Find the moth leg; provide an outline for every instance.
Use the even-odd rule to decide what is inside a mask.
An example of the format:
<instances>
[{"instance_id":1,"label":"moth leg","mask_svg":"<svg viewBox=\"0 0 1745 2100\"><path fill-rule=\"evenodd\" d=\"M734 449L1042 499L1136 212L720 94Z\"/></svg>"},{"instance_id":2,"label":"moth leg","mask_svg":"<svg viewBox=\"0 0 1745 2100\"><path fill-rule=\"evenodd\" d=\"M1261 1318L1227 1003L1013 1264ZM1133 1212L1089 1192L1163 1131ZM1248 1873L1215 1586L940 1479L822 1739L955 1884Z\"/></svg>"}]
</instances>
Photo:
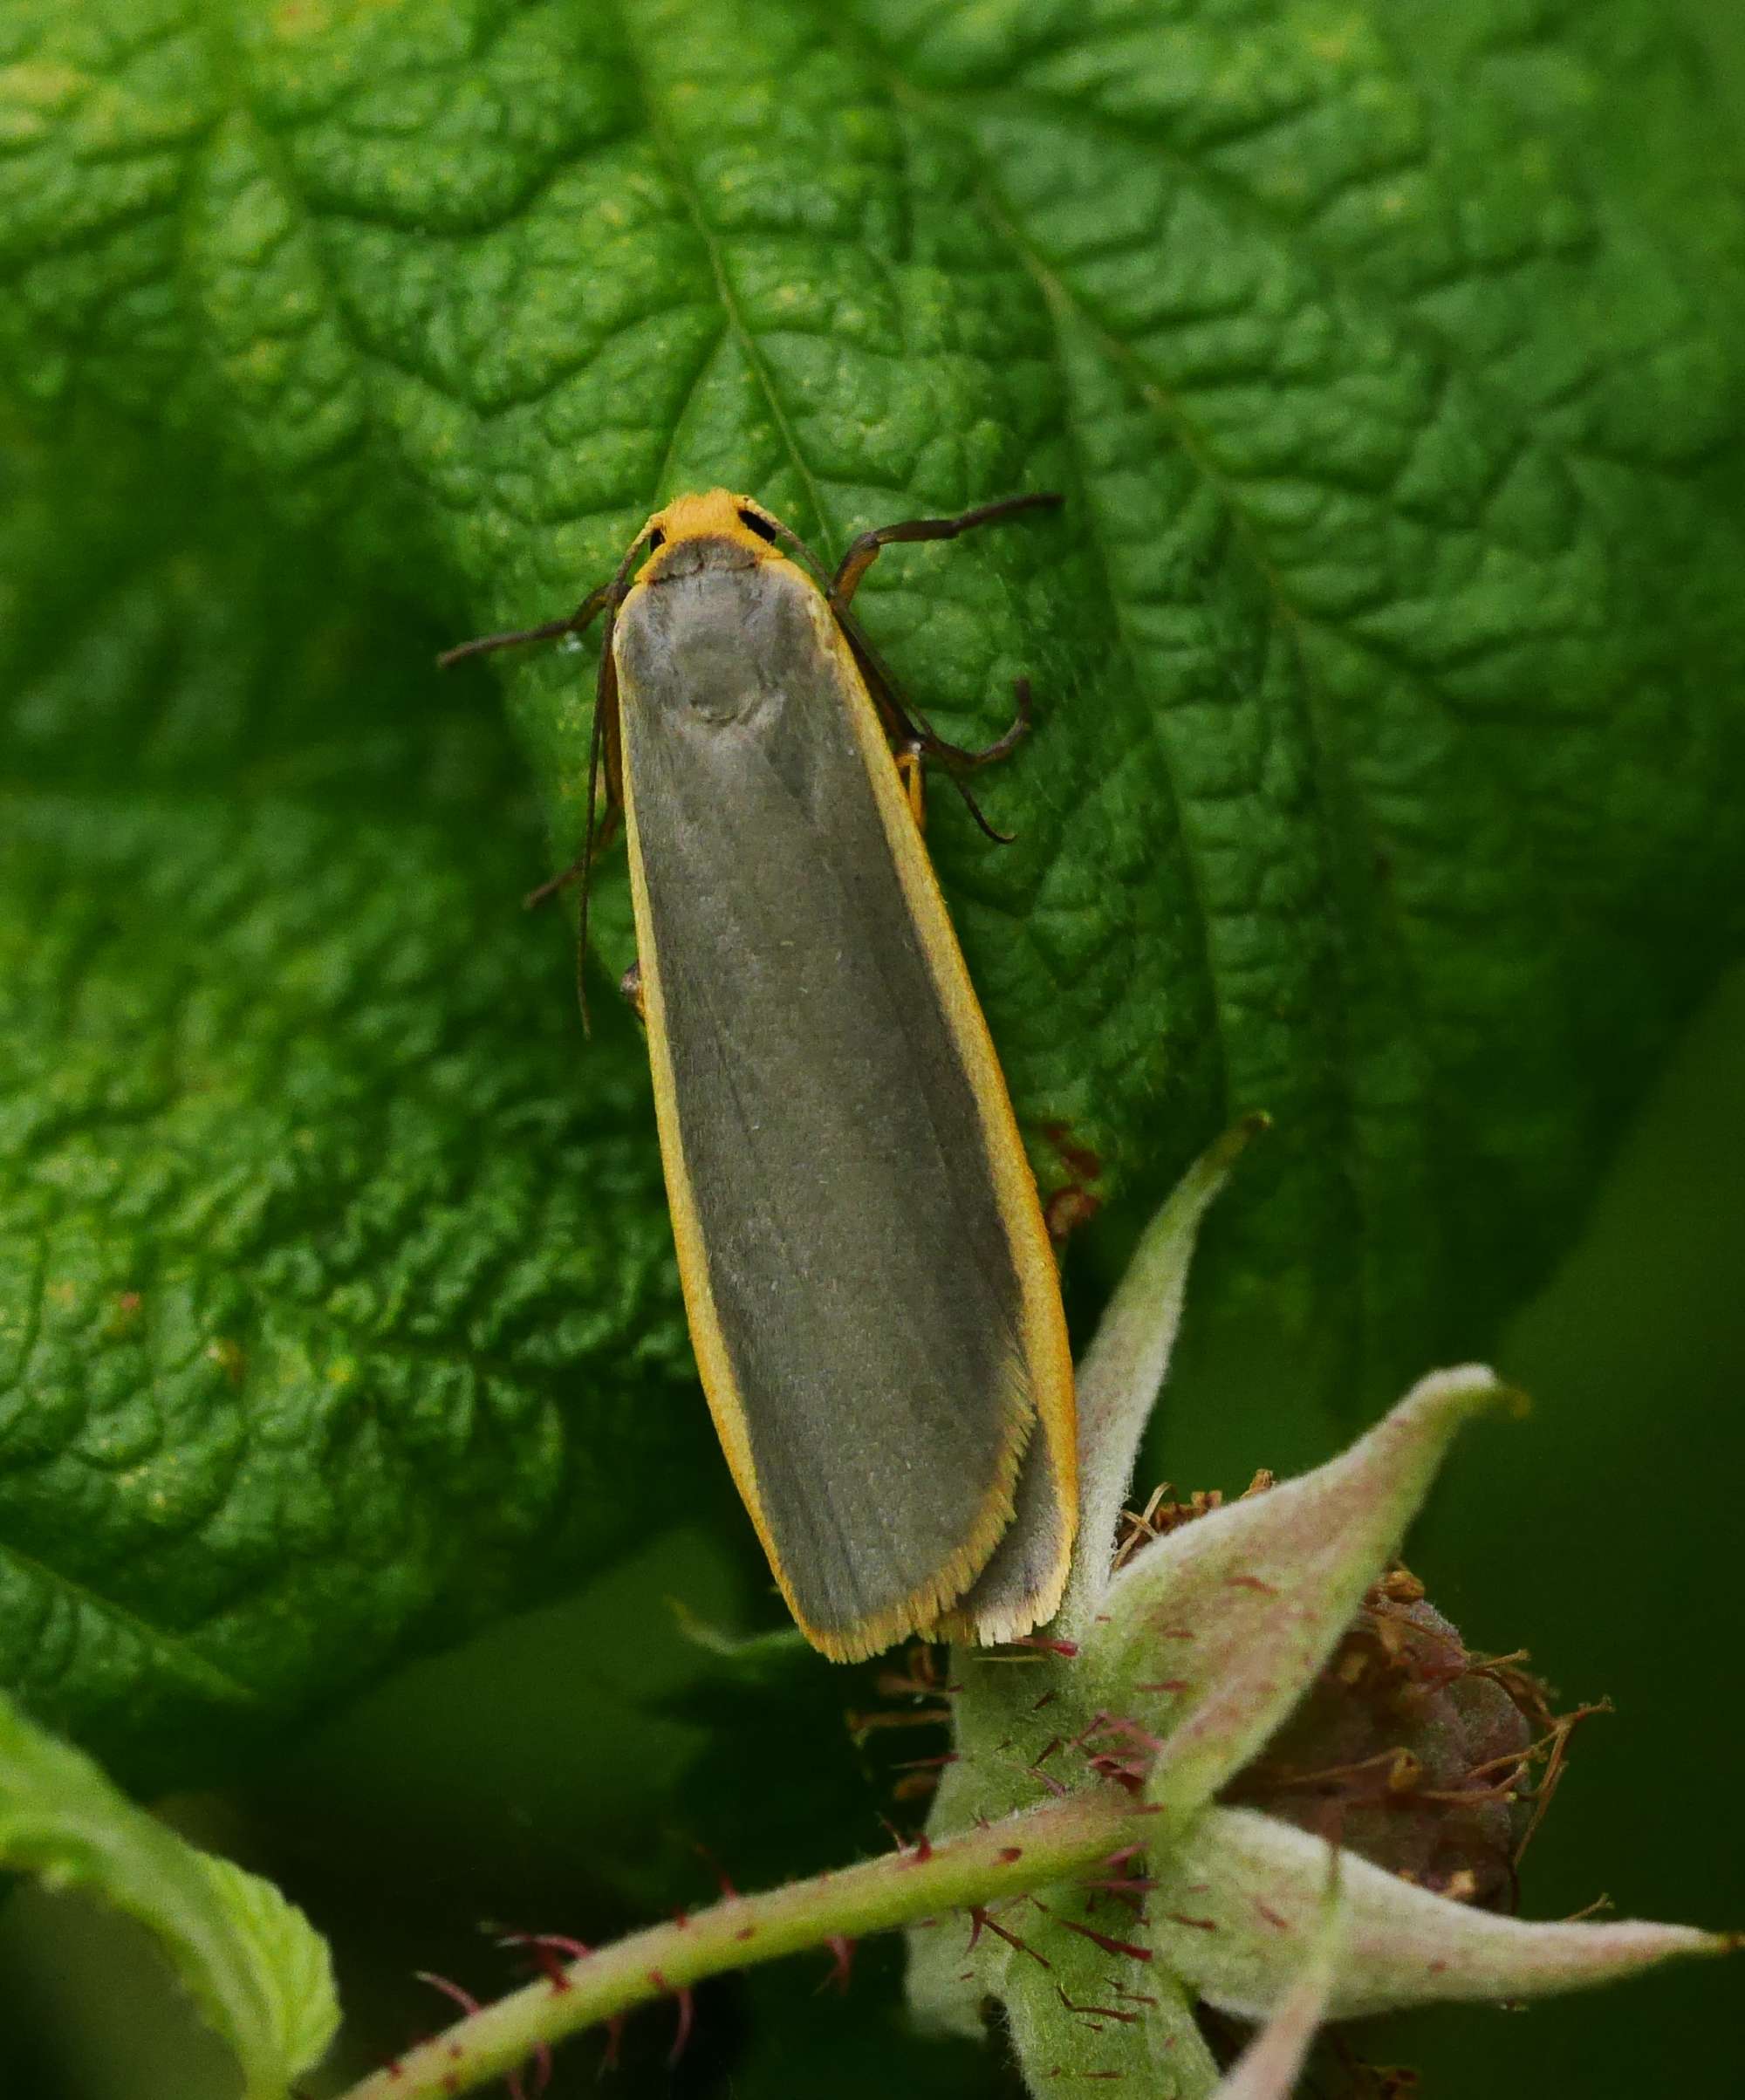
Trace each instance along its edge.
<instances>
[{"instance_id":1,"label":"moth leg","mask_svg":"<svg viewBox=\"0 0 1745 2100\"><path fill-rule=\"evenodd\" d=\"M893 544L955 538L967 530L1035 509L1058 507L1064 500L1058 491L1029 493L978 506L956 516L903 521L862 533L848 548L832 578L827 597L838 613L848 606L859 583L884 546Z\"/></svg>"},{"instance_id":2,"label":"moth leg","mask_svg":"<svg viewBox=\"0 0 1745 2100\"><path fill-rule=\"evenodd\" d=\"M917 742L897 747L893 755L911 813L918 831L925 832L926 810L925 748Z\"/></svg>"},{"instance_id":3,"label":"moth leg","mask_svg":"<svg viewBox=\"0 0 1745 2100\"><path fill-rule=\"evenodd\" d=\"M587 862L585 855L578 855L576 859L565 869L526 893L523 900L524 909L531 910L549 901L581 879L586 872Z\"/></svg>"},{"instance_id":4,"label":"moth leg","mask_svg":"<svg viewBox=\"0 0 1745 2100\"><path fill-rule=\"evenodd\" d=\"M1021 677L1015 681L1016 712L1012 722L998 738L980 750L972 751L948 743L927 729L914 736L906 747L916 765L931 759L941 765L975 824L993 843L1012 844L1016 834L1001 831L990 823L965 781L964 774L1007 757L1030 729L1032 720L1031 695L1029 680ZM911 788L912 807L919 790Z\"/></svg>"},{"instance_id":5,"label":"moth leg","mask_svg":"<svg viewBox=\"0 0 1745 2100\"><path fill-rule=\"evenodd\" d=\"M571 614L527 629L496 633L477 638L450 648L438 656L438 667L443 669L458 661L508 647L579 634L608 604L617 579L612 582L595 587Z\"/></svg>"},{"instance_id":6,"label":"moth leg","mask_svg":"<svg viewBox=\"0 0 1745 2100\"><path fill-rule=\"evenodd\" d=\"M646 1028L647 1017L640 962L639 959L631 964L622 975L619 988L621 995L632 1009L638 1021Z\"/></svg>"},{"instance_id":7,"label":"moth leg","mask_svg":"<svg viewBox=\"0 0 1745 2100\"><path fill-rule=\"evenodd\" d=\"M1014 681L1015 712L1012 722L1002 735L979 751L966 751L934 739L933 750L961 770L973 770L1000 762L1009 756L1032 728L1032 696L1029 679L1022 676Z\"/></svg>"},{"instance_id":8,"label":"moth leg","mask_svg":"<svg viewBox=\"0 0 1745 2100\"><path fill-rule=\"evenodd\" d=\"M599 822L598 833L592 848L585 846L571 863L558 873L528 893L523 900L524 908L530 910L539 906L585 879L589 872L591 858L610 843L615 831L618 816L618 806L610 803Z\"/></svg>"},{"instance_id":9,"label":"moth leg","mask_svg":"<svg viewBox=\"0 0 1745 2100\"><path fill-rule=\"evenodd\" d=\"M941 763L978 827L995 843L1011 844L1013 837L990 824L965 782L965 774L1007 757L1031 727L1031 694L1028 679L1016 680L1015 717L1004 733L982 749L971 751L939 737L923 716L904 706L889 674L849 607L857 587L883 547L894 543L955 538L966 530L1034 510L1057 508L1064 500L1057 491L1032 492L977 507L955 517L904 521L865 533L850 544L831 581L826 596L895 746ZM915 806L916 790L910 788L911 805Z\"/></svg>"}]
</instances>

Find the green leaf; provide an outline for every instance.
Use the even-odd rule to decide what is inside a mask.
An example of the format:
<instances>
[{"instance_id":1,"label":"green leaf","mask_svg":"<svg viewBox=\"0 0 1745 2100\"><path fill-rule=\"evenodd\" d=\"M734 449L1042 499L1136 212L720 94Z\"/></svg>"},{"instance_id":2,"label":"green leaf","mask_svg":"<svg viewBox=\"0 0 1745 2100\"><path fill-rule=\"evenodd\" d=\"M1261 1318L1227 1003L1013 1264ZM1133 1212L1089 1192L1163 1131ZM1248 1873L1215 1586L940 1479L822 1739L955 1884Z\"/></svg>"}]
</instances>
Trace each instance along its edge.
<instances>
[{"instance_id":1,"label":"green leaf","mask_svg":"<svg viewBox=\"0 0 1745 2100\"><path fill-rule=\"evenodd\" d=\"M0 1865L36 1875L52 1889L86 1889L152 1932L209 2025L232 2048L243 2071L247 2100L273 2100L325 2056L339 2014L327 1947L303 1915L269 1883L224 1860L201 1852L125 1799L84 1755L32 1726L0 1696Z\"/></svg>"},{"instance_id":2,"label":"green leaf","mask_svg":"<svg viewBox=\"0 0 1745 2100\"><path fill-rule=\"evenodd\" d=\"M692 1373L666 1237L640 1048L623 1024L583 1051L559 924L525 919L516 900L540 862L480 687L428 688L429 633L387 604L346 601L311 544L256 541L247 501L179 475L175 461L95 445L15 461L1 528L17 612L0 637L0 675L11 696L0 746L0 1681L138 1778L189 1782L282 1720L367 1684L398 1659L600 1563L688 1491ZM372 694L361 721L350 675Z\"/></svg>"},{"instance_id":3,"label":"green leaf","mask_svg":"<svg viewBox=\"0 0 1745 2100\"><path fill-rule=\"evenodd\" d=\"M1673 14L1701 49L1701 61L1716 68L1719 85L1735 113L1745 108L1745 20L1728 0L1674 0Z\"/></svg>"},{"instance_id":4,"label":"green leaf","mask_svg":"<svg viewBox=\"0 0 1745 2100\"><path fill-rule=\"evenodd\" d=\"M11 367L38 399L95 392L214 432L272 499L416 565L455 630L571 605L663 494L726 478L834 547L866 523L1044 483L1069 492L1066 518L982 544L888 556L867 587L867 616L904 678L955 735L996 727L1019 668L1047 696L1043 734L991 797L1023 842L996 856L948 809L936 843L992 1022L1045 1174L1153 1187L1242 1111L1269 1109L1281 1135L1221 1237L1225 1298L1310 1337L1329 1374L1360 1358L1372 1394L1485 1334L1554 1253L1622 1113L1739 929L1741 570L1740 229L1713 169L1731 147L1657 0L1488 1L1399 18L1382 0L1121 0L941 10L922 0L625 0L607 10L448 0L238 9L225 0L11 0L0 36L0 222ZM564 841L577 832L586 682L561 658L515 672L517 712Z\"/></svg>"},{"instance_id":5,"label":"green leaf","mask_svg":"<svg viewBox=\"0 0 1745 2100\"><path fill-rule=\"evenodd\" d=\"M168 1742L190 1711L272 1721L614 1551L708 1442L680 1328L635 1042L621 1029L579 1061L560 936L503 908L578 835L590 700L585 661L559 653L504 671L551 850L517 836L509 764L427 673L431 642L571 606L662 496L721 480L753 491L830 550L866 523L1053 484L1066 511L949 547L889 552L866 584L864 614L903 681L955 737L999 728L1017 673L1037 681L1040 732L987 796L1019 844L996 852L944 796L929 834L1044 1180L1145 1203L1239 1113L1269 1110L1277 1132L1209 1228L1208 1310L1285 1336L1307 1395L1395 1391L1427 1362L1476 1353L1554 1256L1667 1041L1738 941L1742 872L1741 247L1728 127L1657 0L1482 0L1402 16L1387 0L627 1L586 10L552 0L3 0L0 44L0 379L44 429L101 406L170 434L141 498L89 468L53 472L32 501L55 523L3 606L17 820L6 825L2 1320L24 1365L0 1390L0 1667L83 1733ZM192 479L175 450L218 454L229 491L204 520L157 515ZM121 523L189 552L157 579L112 576ZM628 913L616 872L599 913L608 961L626 959Z\"/></svg>"}]
</instances>

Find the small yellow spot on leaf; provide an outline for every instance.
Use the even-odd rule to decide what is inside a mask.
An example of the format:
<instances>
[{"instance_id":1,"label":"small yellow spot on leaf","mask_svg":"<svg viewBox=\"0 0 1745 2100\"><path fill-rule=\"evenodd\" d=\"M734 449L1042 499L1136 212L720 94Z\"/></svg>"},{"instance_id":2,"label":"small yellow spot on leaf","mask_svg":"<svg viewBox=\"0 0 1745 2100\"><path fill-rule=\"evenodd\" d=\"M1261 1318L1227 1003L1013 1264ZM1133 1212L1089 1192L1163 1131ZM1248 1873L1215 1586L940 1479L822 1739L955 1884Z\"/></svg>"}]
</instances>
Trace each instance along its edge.
<instances>
[{"instance_id":1,"label":"small yellow spot on leaf","mask_svg":"<svg viewBox=\"0 0 1745 2100\"><path fill-rule=\"evenodd\" d=\"M217 1364L233 1386L241 1386L246 1369L246 1353L240 1344L228 1337L219 1337L209 1344L205 1353L209 1359Z\"/></svg>"}]
</instances>

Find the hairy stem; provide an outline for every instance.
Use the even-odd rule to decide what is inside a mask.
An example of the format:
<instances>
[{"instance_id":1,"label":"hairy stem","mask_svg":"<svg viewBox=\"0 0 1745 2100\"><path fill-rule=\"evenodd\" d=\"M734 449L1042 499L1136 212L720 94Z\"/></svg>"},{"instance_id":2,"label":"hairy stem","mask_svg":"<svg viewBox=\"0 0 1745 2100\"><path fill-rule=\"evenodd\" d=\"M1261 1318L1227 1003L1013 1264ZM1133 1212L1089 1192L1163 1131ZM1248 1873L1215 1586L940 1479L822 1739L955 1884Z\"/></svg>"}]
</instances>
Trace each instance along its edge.
<instances>
[{"instance_id":1,"label":"hairy stem","mask_svg":"<svg viewBox=\"0 0 1745 2100\"><path fill-rule=\"evenodd\" d=\"M1115 1786L1108 1785L1024 1811L938 1844L908 1850L755 1895L729 1897L694 1915L645 1930L575 1960L458 2021L351 2089L343 2100L441 2100L503 2076L540 2048L653 2001L672 1996L713 1974L1026 1893L1072 1876L1146 1836L1153 1811Z\"/></svg>"}]
</instances>

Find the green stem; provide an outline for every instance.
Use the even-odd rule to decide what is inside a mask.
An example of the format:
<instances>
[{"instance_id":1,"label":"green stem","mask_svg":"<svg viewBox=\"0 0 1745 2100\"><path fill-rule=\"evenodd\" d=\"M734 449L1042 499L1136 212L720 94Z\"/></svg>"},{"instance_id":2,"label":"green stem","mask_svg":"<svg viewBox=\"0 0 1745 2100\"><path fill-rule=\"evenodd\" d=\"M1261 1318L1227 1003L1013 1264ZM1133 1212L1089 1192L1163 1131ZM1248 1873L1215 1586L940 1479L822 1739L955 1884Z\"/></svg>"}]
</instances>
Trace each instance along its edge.
<instances>
[{"instance_id":1,"label":"green stem","mask_svg":"<svg viewBox=\"0 0 1745 2100\"><path fill-rule=\"evenodd\" d=\"M701 1912L633 1934L495 2002L457 2022L351 2089L343 2100L443 2100L505 2076L540 2047L686 1988L713 1974L1027 1893L1068 1878L1146 1836L1152 1811L1114 1786L1104 1786L1020 1813L931 1847L909 1850L753 1896L730 1896Z\"/></svg>"}]
</instances>

